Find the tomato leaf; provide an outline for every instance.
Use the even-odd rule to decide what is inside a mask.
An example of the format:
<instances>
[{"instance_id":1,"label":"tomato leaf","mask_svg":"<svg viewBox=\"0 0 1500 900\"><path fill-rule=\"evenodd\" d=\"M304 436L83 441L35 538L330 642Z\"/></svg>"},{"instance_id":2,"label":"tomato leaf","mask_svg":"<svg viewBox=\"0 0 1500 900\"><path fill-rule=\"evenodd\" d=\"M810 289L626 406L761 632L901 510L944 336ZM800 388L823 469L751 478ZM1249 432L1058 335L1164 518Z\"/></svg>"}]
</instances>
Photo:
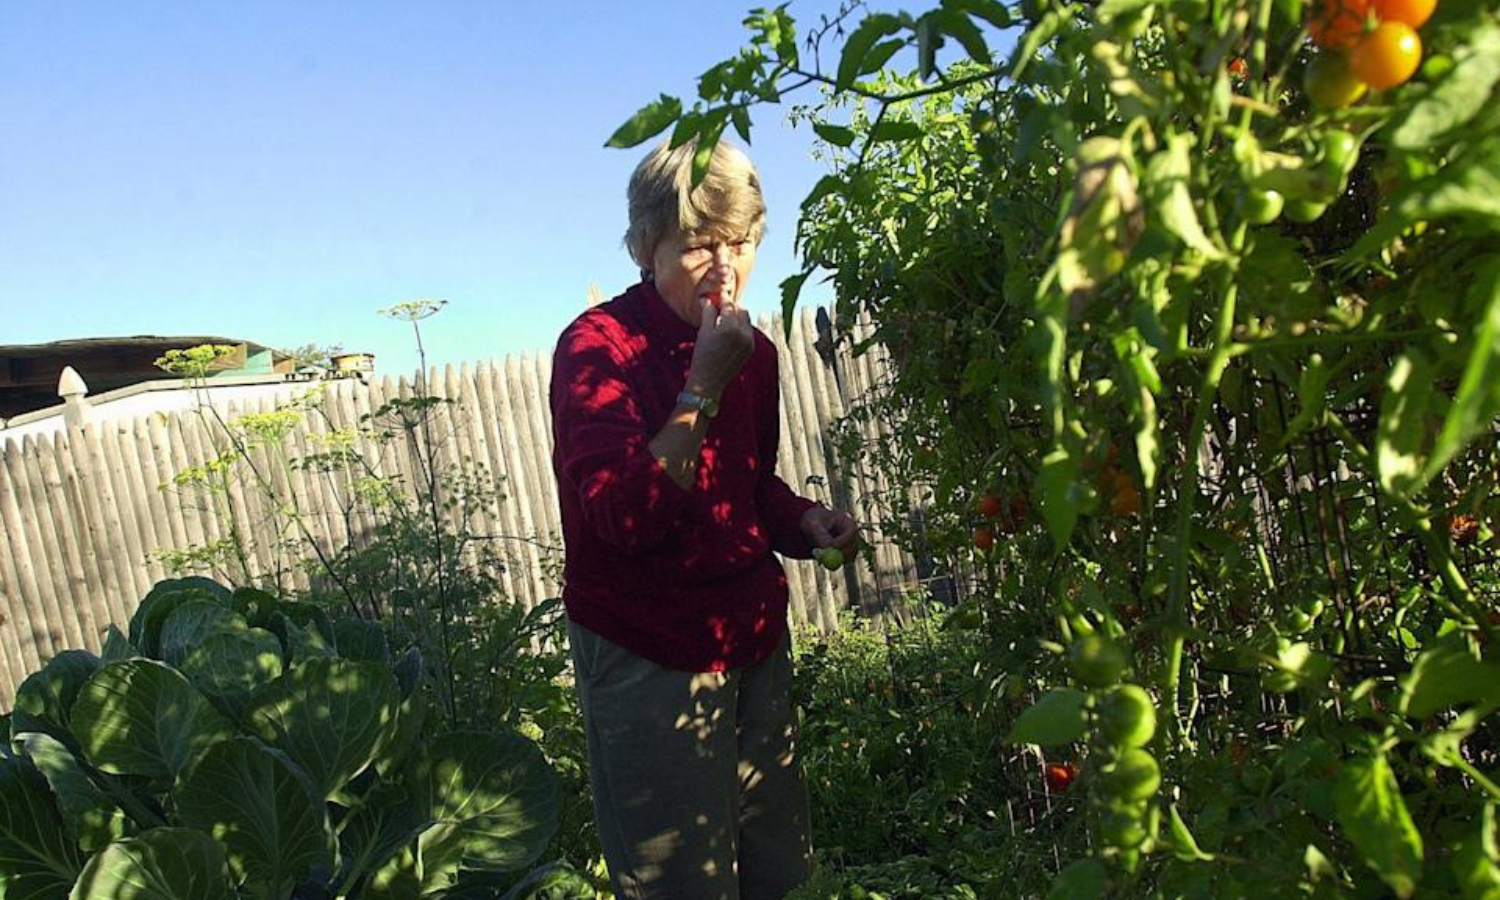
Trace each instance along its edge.
<instances>
[{"instance_id":1,"label":"tomato leaf","mask_svg":"<svg viewBox=\"0 0 1500 900\"><path fill-rule=\"evenodd\" d=\"M751 39L754 44L772 47L780 60L790 66L796 66L798 59L798 52L794 19L786 12L787 4L783 4L772 10L756 10L742 22L745 27L758 33Z\"/></svg>"},{"instance_id":2,"label":"tomato leaf","mask_svg":"<svg viewBox=\"0 0 1500 900\"><path fill-rule=\"evenodd\" d=\"M1475 659L1464 647L1456 645L1442 645L1425 650L1417 659L1411 670L1402 680L1401 711L1405 714L1420 719L1464 703L1483 701L1490 704L1500 704L1500 665Z\"/></svg>"},{"instance_id":3,"label":"tomato leaf","mask_svg":"<svg viewBox=\"0 0 1500 900\"><path fill-rule=\"evenodd\" d=\"M1014 23L1009 10L1005 4L994 0L942 0L942 9L963 13L982 20L997 29L1006 29Z\"/></svg>"},{"instance_id":4,"label":"tomato leaf","mask_svg":"<svg viewBox=\"0 0 1500 900\"><path fill-rule=\"evenodd\" d=\"M894 38L877 43L867 54L858 74L860 77L881 70L895 53L906 46L906 40Z\"/></svg>"},{"instance_id":5,"label":"tomato leaf","mask_svg":"<svg viewBox=\"0 0 1500 900\"><path fill-rule=\"evenodd\" d=\"M1107 879L1107 872L1102 863L1094 859L1080 859L1070 864L1054 880L1047 896L1047 900L1100 900L1104 898Z\"/></svg>"},{"instance_id":6,"label":"tomato leaf","mask_svg":"<svg viewBox=\"0 0 1500 900\"><path fill-rule=\"evenodd\" d=\"M731 109L731 121L737 134L746 145L751 144L751 120L747 109L743 106L736 106Z\"/></svg>"},{"instance_id":7,"label":"tomato leaf","mask_svg":"<svg viewBox=\"0 0 1500 900\"><path fill-rule=\"evenodd\" d=\"M675 122L682 114L681 102L676 98L663 94L656 100L646 105L616 130L606 143L605 147L618 148L627 148L636 146L660 133Z\"/></svg>"},{"instance_id":8,"label":"tomato leaf","mask_svg":"<svg viewBox=\"0 0 1500 900\"><path fill-rule=\"evenodd\" d=\"M693 157L692 176L692 184L695 188L702 183L711 164L714 151L721 137L727 122L727 110L723 108L709 112L705 117L698 138L697 146Z\"/></svg>"},{"instance_id":9,"label":"tomato leaf","mask_svg":"<svg viewBox=\"0 0 1500 900\"><path fill-rule=\"evenodd\" d=\"M907 141L921 139L926 133L925 129L918 123L907 121L882 121L875 125L871 132L870 139L875 142L892 141Z\"/></svg>"},{"instance_id":10,"label":"tomato leaf","mask_svg":"<svg viewBox=\"0 0 1500 900\"><path fill-rule=\"evenodd\" d=\"M1055 547L1059 550L1067 545L1070 540L1078 519L1079 511L1075 496L1079 469L1079 462L1066 448L1057 447L1044 458L1037 481L1041 493L1042 513Z\"/></svg>"},{"instance_id":11,"label":"tomato leaf","mask_svg":"<svg viewBox=\"0 0 1500 900\"><path fill-rule=\"evenodd\" d=\"M1413 105L1391 133L1391 145L1404 150L1416 150L1451 140L1454 131L1470 123L1490 103L1495 84L1500 81L1500 25L1486 22L1475 25L1468 44L1454 51L1454 66Z\"/></svg>"},{"instance_id":12,"label":"tomato leaf","mask_svg":"<svg viewBox=\"0 0 1500 900\"><path fill-rule=\"evenodd\" d=\"M1376 469L1381 487L1389 493L1399 496L1408 496L1422 486L1427 416L1435 400L1432 365L1419 351L1411 350L1396 359L1387 379L1385 393L1381 400L1380 417L1376 440Z\"/></svg>"},{"instance_id":13,"label":"tomato leaf","mask_svg":"<svg viewBox=\"0 0 1500 900\"><path fill-rule=\"evenodd\" d=\"M802 203L801 207L805 215L815 207L818 202L828 195L841 193L846 185L843 179L836 175L826 175L819 179Z\"/></svg>"},{"instance_id":14,"label":"tomato leaf","mask_svg":"<svg viewBox=\"0 0 1500 900\"><path fill-rule=\"evenodd\" d=\"M1086 695L1081 691L1069 688L1052 689L1019 716L1008 737L1010 743L1054 746L1076 742L1085 736L1088 727L1084 706Z\"/></svg>"},{"instance_id":15,"label":"tomato leaf","mask_svg":"<svg viewBox=\"0 0 1500 900\"><path fill-rule=\"evenodd\" d=\"M1486 309L1460 382L1423 473L1423 481L1430 481L1476 436L1490 428L1490 424L1500 412L1500 260L1492 260L1480 271L1469 289L1474 305Z\"/></svg>"},{"instance_id":16,"label":"tomato leaf","mask_svg":"<svg viewBox=\"0 0 1500 900\"><path fill-rule=\"evenodd\" d=\"M856 133L849 127L826 123L814 123L813 129L817 136L828 143L841 148L846 148L852 145L856 138Z\"/></svg>"},{"instance_id":17,"label":"tomato leaf","mask_svg":"<svg viewBox=\"0 0 1500 900\"><path fill-rule=\"evenodd\" d=\"M918 73L924 80L937 73L936 53L946 42L943 34L936 20L938 12L934 11L922 16L917 22L914 29L917 38L918 56Z\"/></svg>"},{"instance_id":18,"label":"tomato leaf","mask_svg":"<svg viewBox=\"0 0 1500 900\"><path fill-rule=\"evenodd\" d=\"M843 48L836 78L835 92L846 91L863 70L866 56L877 41L894 33L900 29L900 21L896 16L887 14L876 14L865 17L850 35Z\"/></svg>"},{"instance_id":19,"label":"tomato leaf","mask_svg":"<svg viewBox=\"0 0 1500 900\"><path fill-rule=\"evenodd\" d=\"M812 270L807 270L795 275L790 276L783 280L780 285L782 300L782 313L787 334L789 335L794 321L793 312L800 295L801 290L808 277L812 274Z\"/></svg>"},{"instance_id":20,"label":"tomato leaf","mask_svg":"<svg viewBox=\"0 0 1500 900\"><path fill-rule=\"evenodd\" d=\"M1361 853L1366 861L1400 898L1409 898L1414 894L1421 875L1423 862L1423 843L1405 803L1395 777L1384 755L1376 751L1354 757L1344 764L1336 780L1333 793L1335 816L1344 833Z\"/></svg>"},{"instance_id":21,"label":"tomato leaf","mask_svg":"<svg viewBox=\"0 0 1500 900\"><path fill-rule=\"evenodd\" d=\"M1189 247L1201 253L1209 259L1221 259L1224 254L1207 236L1200 223L1188 182L1192 172L1192 137L1181 133L1169 135L1166 149L1153 156L1146 168L1146 183L1149 200L1148 207L1167 229Z\"/></svg>"},{"instance_id":22,"label":"tomato leaf","mask_svg":"<svg viewBox=\"0 0 1500 900\"><path fill-rule=\"evenodd\" d=\"M1484 806L1482 813L1472 832L1465 836L1455 847L1451 859L1451 867L1459 886L1463 900L1500 900L1500 848L1496 835L1496 805L1490 802Z\"/></svg>"},{"instance_id":23,"label":"tomato leaf","mask_svg":"<svg viewBox=\"0 0 1500 900\"><path fill-rule=\"evenodd\" d=\"M1434 177L1416 183L1394 201L1395 213L1408 223L1449 217L1474 216L1500 226L1500 135L1493 135L1467 148Z\"/></svg>"},{"instance_id":24,"label":"tomato leaf","mask_svg":"<svg viewBox=\"0 0 1500 900\"><path fill-rule=\"evenodd\" d=\"M933 14L935 22L945 34L952 37L961 45L972 60L982 65L989 65L992 56L980 29L962 12L945 8Z\"/></svg>"}]
</instances>

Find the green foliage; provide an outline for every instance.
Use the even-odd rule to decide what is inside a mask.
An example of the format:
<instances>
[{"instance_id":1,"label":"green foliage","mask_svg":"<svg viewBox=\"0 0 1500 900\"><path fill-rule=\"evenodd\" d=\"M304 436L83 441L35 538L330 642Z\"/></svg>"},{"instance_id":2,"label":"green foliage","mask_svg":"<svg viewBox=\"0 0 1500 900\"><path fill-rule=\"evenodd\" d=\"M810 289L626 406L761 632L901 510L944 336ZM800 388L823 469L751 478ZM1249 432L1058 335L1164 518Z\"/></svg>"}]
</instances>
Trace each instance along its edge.
<instances>
[{"instance_id":1,"label":"green foliage","mask_svg":"<svg viewBox=\"0 0 1500 900\"><path fill-rule=\"evenodd\" d=\"M874 498L882 533L933 564L933 582L973 585L949 632L989 638L973 677L1036 703L1023 717L951 725L978 747L1006 734L1079 759L1084 773L1068 793L1072 831L1035 823L1019 868L1048 880L1070 859L1054 895L1199 897L1488 896L1494 882L1493 817L1500 746L1494 693L1500 470L1496 468L1497 344L1496 77L1500 9L1493 0L1444 3L1421 37L1432 64L1417 81L1334 112L1315 107L1297 86L1318 53L1306 47L1305 6L1273 0L973 3L896 14L853 11L815 31L794 62L753 34L743 52L769 61L734 84L700 78L699 103L672 122L674 141L717 141L713 112L771 102L811 84L824 92L793 115L810 124L830 169L804 201L798 235L804 270L782 286L788 312L810 277L826 277L835 290L834 331L858 353L877 347L890 359L880 391L856 404L838 444L843 461L893 489ZM830 876L915 854L947 867L953 845L937 837L891 846L864 839ZM1150 702L1151 728L1101 719L1104 699L1128 676ZM1126 663L1071 672L1063 663L1103 637L1123 650ZM890 821L902 804L852 810L846 797L825 797L835 821ZM865 724L834 707L814 736ZM975 516L981 496L1001 498L1004 516ZM1003 537L974 549L976 525ZM868 784L872 774L848 769L842 784Z\"/></svg>"},{"instance_id":2,"label":"green foliage","mask_svg":"<svg viewBox=\"0 0 1500 900\"><path fill-rule=\"evenodd\" d=\"M333 619L315 607L254 591L232 592L203 578L159 583L139 605L130 623L132 653L104 662L76 650L60 655L23 684L6 735L12 755L0 761L0 888L8 898L288 898L326 890L345 897L434 896L472 879L522 872L542 854L556 827L559 804L555 775L535 743L513 731L446 733L423 726L424 699L398 661L376 660L365 624ZM355 635L356 659L337 655L338 636ZM194 664L189 639L220 661Z\"/></svg>"},{"instance_id":3,"label":"green foliage","mask_svg":"<svg viewBox=\"0 0 1500 900\"><path fill-rule=\"evenodd\" d=\"M394 716L389 690L356 673L343 675L354 694L384 697L350 707L345 696L325 696L298 714L345 717L344 743L301 747L296 755L327 799L339 801L354 762L377 733L399 754L426 728L449 730L507 727L546 744L546 755L564 781L556 854L582 868L599 858L586 780L584 737L566 671L560 600L550 599L528 608L505 594L504 573L522 568L514 549L522 541L540 547L548 579L556 581L561 562L542 534L497 535L479 523L502 521L503 483L468 457L454 463L437 413L453 401L431 393L421 373L414 394L392 398L345 428L330 420L315 390L269 412L224 419L207 403L199 410L223 441L215 457L178 474L176 487L209 498L226 536L209 544L157 552L175 573L204 572L244 584L228 610L201 593L218 585L194 576L166 582L146 599L135 644L173 664L198 685L213 685L219 707L254 725L260 738L294 730L281 720L285 711L253 695L260 684L283 673L282 645L298 664L318 656L398 668L402 688ZM421 323L444 309L447 300L416 299L380 311L386 317L410 323L421 355ZM309 507L303 492L285 489L293 474L325 480L339 500L338 508ZM394 444L413 456L416 472L409 478L389 475L381 460ZM385 890L408 891L413 883L392 869ZM249 520L243 511L256 505L269 512L264 520ZM310 582L297 603L277 599ZM258 497L260 504L230 502L235 493ZM174 615L172 632L162 631L167 615ZM197 612L176 615L187 604ZM269 572L260 560L275 560Z\"/></svg>"},{"instance_id":4,"label":"green foliage","mask_svg":"<svg viewBox=\"0 0 1500 900\"><path fill-rule=\"evenodd\" d=\"M161 357L155 360L155 365L167 372L189 379L202 379L217 368L221 361L237 353L235 346L206 344L190 348L169 350Z\"/></svg>"}]
</instances>

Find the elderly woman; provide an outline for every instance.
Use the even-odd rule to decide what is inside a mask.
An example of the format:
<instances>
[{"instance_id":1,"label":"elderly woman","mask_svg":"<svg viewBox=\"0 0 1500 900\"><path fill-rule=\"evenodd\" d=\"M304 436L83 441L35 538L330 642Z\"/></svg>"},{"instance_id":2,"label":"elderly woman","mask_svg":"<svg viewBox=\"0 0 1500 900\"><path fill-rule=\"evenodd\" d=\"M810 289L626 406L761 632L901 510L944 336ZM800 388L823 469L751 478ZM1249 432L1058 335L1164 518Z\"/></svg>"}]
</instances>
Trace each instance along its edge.
<instances>
[{"instance_id":1,"label":"elderly woman","mask_svg":"<svg viewBox=\"0 0 1500 900\"><path fill-rule=\"evenodd\" d=\"M779 433L778 361L773 343L753 327L741 303L764 227L765 209L757 172L741 150L719 143L701 185L691 187L693 143L673 150L662 144L640 163L629 182L628 250L644 274L640 284L579 316L560 337L553 365L554 458L566 547L564 594L577 687L586 725L597 825L616 894L623 900L756 900L781 897L807 877L810 859L806 786L795 762L786 576L775 554L806 560L821 546L852 550L858 529L852 517L796 495L775 473Z\"/></svg>"}]
</instances>

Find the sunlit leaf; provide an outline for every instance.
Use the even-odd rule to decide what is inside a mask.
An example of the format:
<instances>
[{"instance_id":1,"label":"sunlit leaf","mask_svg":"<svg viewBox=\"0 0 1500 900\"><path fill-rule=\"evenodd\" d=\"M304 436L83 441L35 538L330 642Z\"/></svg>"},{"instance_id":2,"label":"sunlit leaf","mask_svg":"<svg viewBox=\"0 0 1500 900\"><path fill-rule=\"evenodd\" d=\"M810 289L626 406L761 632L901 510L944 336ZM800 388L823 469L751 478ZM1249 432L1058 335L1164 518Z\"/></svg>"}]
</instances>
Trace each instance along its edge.
<instances>
[{"instance_id":1,"label":"sunlit leaf","mask_svg":"<svg viewBox=\"0 0 1500 900\"><path fill-rule=\"evenodd\" d=\"M900 29L900 20L895 16L887 14L873 14L865 17L849 36L842 51L834 90L842 91L851 86L862 70L866 56L877 41L894 33Z\"/></svg>"},{"instance_id":2,"label":"sunlit leaf","mask_svg":"<svg viewBox=\"0 0 1500 900\"><path fill-rule=\"evenodd\" d=\"M279 896L316 869L331 870L336 850L322 797L313 795L314 785L282 755L250 739L238 736L210 748L172 794L183 822L213 836L224 848L229 866L237 878L266 888L269 896Z\"/></svg>"},{"instance_id":3,"label":"sunlit leaf","mask_svg":"<svg viewBox=\"0 0 1500 900\"><path fill-rule=\"evenodd\" d=\"M73 889L70 900L232 900L235 894L223 852L218 843L202 832L184 828L157 828L111 845L90 860Z\"/></svg>"},{"instance_id":4,"label":"sunlit leaf","mask_svg":"<svg viewBox=\"0 0 1500 900\"><path fill-rule=\"evenodd\" d=\"M828 123L815 123L813 127L814 131L822 140L839 147L849 147L855 142L856 135L852 128Z\"/></svg>"},{"instance_id":5,"label":"sunlit leaf","mask_svg":"<svg viewBox=\"0 0 1500 900\"><path fill-rule=\"evenodd\" d=\"M626 148L633 147L659 134L676 121L682 114L681 100L662 93L659 98L645 106L616 130L607 141L605 146L615 148Z\"/></svg>"},{"instance_id":6,"label":"sunlit leaf","mask_svg":"<svg viewBox=\"0 0 1500 900\"><path fill-rule=\"evenodd\" d=\"M1392 146L1405 150L1421 149L1452 139L1454 132L1468 124L1491 102L1494 88L1500 81L1500 26L1486 19L1476 19L1465 37L1467 42L1453 51L1453 68L1439 79L1409 107L1391 133Z\"/></svg>"},{"instance_id":7,"label":"sunlit leaf","mask_svg":"<svg viewBox=\"0 0 1500 900\"><path fill-rule=\"evenodd\" d=\"M1409 898L1414 894L1422 872L1423 858L1423 843L1405 803L1393 772L1384 756L1377 752L1367 752L1344 762L1336 779L1333 796L1336 818L1345 835L1356 847L1364 859L1400 898Z\"/></svg>"},{"instance_id":8,"label":"sunlit leaf","mask_svg":"<svg viewBox=\"0 0 1500 900\"><path fill-rule=\"evenodd\" d=\"M1478 701L1500 706L1500 665L1475 658L1465 647L1455 644L1446 644L1429 648L1419 655L1411 670L1402 680L1401 710L1406 714L1421 719L1458 705Z\"/></svg>"},{"instance_id":9,"label":"sunlit leaf","mask_svg":"<svg viewBox=\"0 0 1500 900\"><path fill-rule=\"evenodd\" d=\"M125 835L126 823L122 813L91 780L88 773L69 748L50 735L34 732L18 734L14 743L47 782L56 800L70 834L85 852L91 853Z\"/></svg>"},{"instance_id":10,"label":"sunlit leaf","mask_svg":"<svg viewBox=\"0 0 1500 900\"><path fill-rule=\"evenodd\" d=\"M1010 743L1054 746L1072 743L1082 739L1088 730L1084 704L1087 696L1081 691L1074 689L1052 689L1044 695L1018 718L1008 737Z\"/></svg>"},{"instance_id":11,"label":"sunlit leaf","mask_svg":"<svg viewBox=\"0 0 1500 900\"><path fill-rule=\"evenodd\" d=\"M1462 377L1423 473L1423 481L1430 481L1478 435L1489 431L1496 416L1500 414L1500 260L1492 260L1477 272L1469 288L1474 305L1484 310Z\"/></svg>"},{"instance_id":12,"label":"sunlit leaf","mask_svg":"<svg viewBox=\"0 0 1500 900\"><path fill-rule=\"evenodd\" d=\"M1407 496L1421 487L1428 432L1427 423L1433 401L1434 385L1431 365L1425 356L1413 349L1397 358L1390 370L1382 400L1376 443L1376 466L1382 489L1399 496Z\"/></svg>"},{"instance_id":13,"label":"sunlit leaf","mask_svg":"<svg viewBox=\"0 0 1500 900\"><path fill-rule=\"evenodd\" d=\"M29 675L17 689L12 710L12 727L14 732L40 732L48 734L73 748L78 748L78 742L71 729L71 708L82 688L101 666L101 661L91 653L81 650L65 650L52 658L40 670Z\"/></svg>"},{"instance_id":14,"label":"sunlit leaf","mask_svg":"<svg viewBox=\"0 0 1500 900\"><path fill-rule=\"evenodd\" d=\"M88 761L105 772L147 776L159 781L178 777L203 751L234 733L232 727L178 671L153 660L134 659L106 665L84 686L72 711L74 729Z\"/></svg>"},{"instance_id":15,"label":"sunlit leaf","mask_svg":"<svg viewBox=\"0 0 1500 900\"><path fill-rule=\"evenodd\" d=\"M387 666L329 658L310 660L279 677L253 698L249 720L252 730L273 747L283 750L310 777L320 797L329 798L376 761L394 731L400 695L397 683Z\"/></svg>"},{"instance_id":16,"label":"sunlit leaf","mask_svg":"<svg viewBox=\"0 0 1500 900\"><path fill-rule=\"evenodd\" d=\"M1500 842L1497 842L1496 807L1495 803L1486 803L1479 818L1454 848L1451 858L1451 867L1460 888L1462 900L1500 900Z\"/></svg>"}]
</instances>

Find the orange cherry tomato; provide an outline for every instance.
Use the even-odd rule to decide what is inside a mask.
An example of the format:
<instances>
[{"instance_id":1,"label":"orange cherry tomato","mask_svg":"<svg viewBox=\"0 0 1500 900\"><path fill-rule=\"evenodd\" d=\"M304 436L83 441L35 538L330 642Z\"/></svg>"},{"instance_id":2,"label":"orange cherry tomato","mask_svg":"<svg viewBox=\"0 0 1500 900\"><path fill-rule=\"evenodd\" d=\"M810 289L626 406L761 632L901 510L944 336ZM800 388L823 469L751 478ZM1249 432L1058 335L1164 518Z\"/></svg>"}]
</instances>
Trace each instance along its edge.
<instances>
[{"instance_id":1,"label":"orange cherry tomato","mask_svg":"<svg viewBox=\"0 0 1500 900\"><path fill-rule=\"evenodd\" d=\"M1432 16L1437 4L1437 0L1371 0L1371 8L1382 22L1398 22L1409 26L1414 29L1419 28Z\"/></svg>"},{"instance_id":2,"label":"orange cherry tomato","mask_svg":"<svg viewBox=\"0 0 1500 900\"><path fill-rule=\"evenodd\" d=\"M1364 32L1369 10L1369 0L1323 0L1308 27L1310 35L1315 44L1326 49L1348 49L1358 42Z\"/></svg>"},{"instance_id":3,"label":"orange cherry tomato","mask_svg":"<svg viewBox=\"0 0 1500 900\"><path fill-rule=\"evenodd\" d=\"M976 505L976 509L981 516L988 518L993 518L999 515L1002 510L1002 503L999 498L991 494L987 494L980 499Z\"/></svg>"},{"instance_id":4,"label":"orange cherry tomato","mask_svg":"<svg viewBox=\"0 0 1500 900\"><path fill-rule=\"evenodd\" d=\"M1249 69L1247 62L1243 58L1235 57L1227 64L1227 70L1230 75L1237 80L1244 80L1248 77Z\"/></svg>"},{"instance_id":5,"label":"orange cherry tomato","mask_svg":"<svg viewBox=\"0 0 1500 900\"><path fill-rule=\"evenodd\" d=\"M995 539L992 530L986 527L981 527L973 529L972 538L974 546L981 550L988 550L993 547Z\"/></svg>"},{"instance_id":6,"label":"orange cherry tomato","mask_svg":"<svg viewBox=\"0 0 1500 900\"><path fill-rule=\"evenodd\" d=\"M1406 82L1417 70L1421 62L1422 50L1420 38L1411 26L1398 22L1386 21L1366 35L1354 46L1349 55L1350 70L1361 81L1376 90L1385 90Z\"/></svg>"}]
</instances>

